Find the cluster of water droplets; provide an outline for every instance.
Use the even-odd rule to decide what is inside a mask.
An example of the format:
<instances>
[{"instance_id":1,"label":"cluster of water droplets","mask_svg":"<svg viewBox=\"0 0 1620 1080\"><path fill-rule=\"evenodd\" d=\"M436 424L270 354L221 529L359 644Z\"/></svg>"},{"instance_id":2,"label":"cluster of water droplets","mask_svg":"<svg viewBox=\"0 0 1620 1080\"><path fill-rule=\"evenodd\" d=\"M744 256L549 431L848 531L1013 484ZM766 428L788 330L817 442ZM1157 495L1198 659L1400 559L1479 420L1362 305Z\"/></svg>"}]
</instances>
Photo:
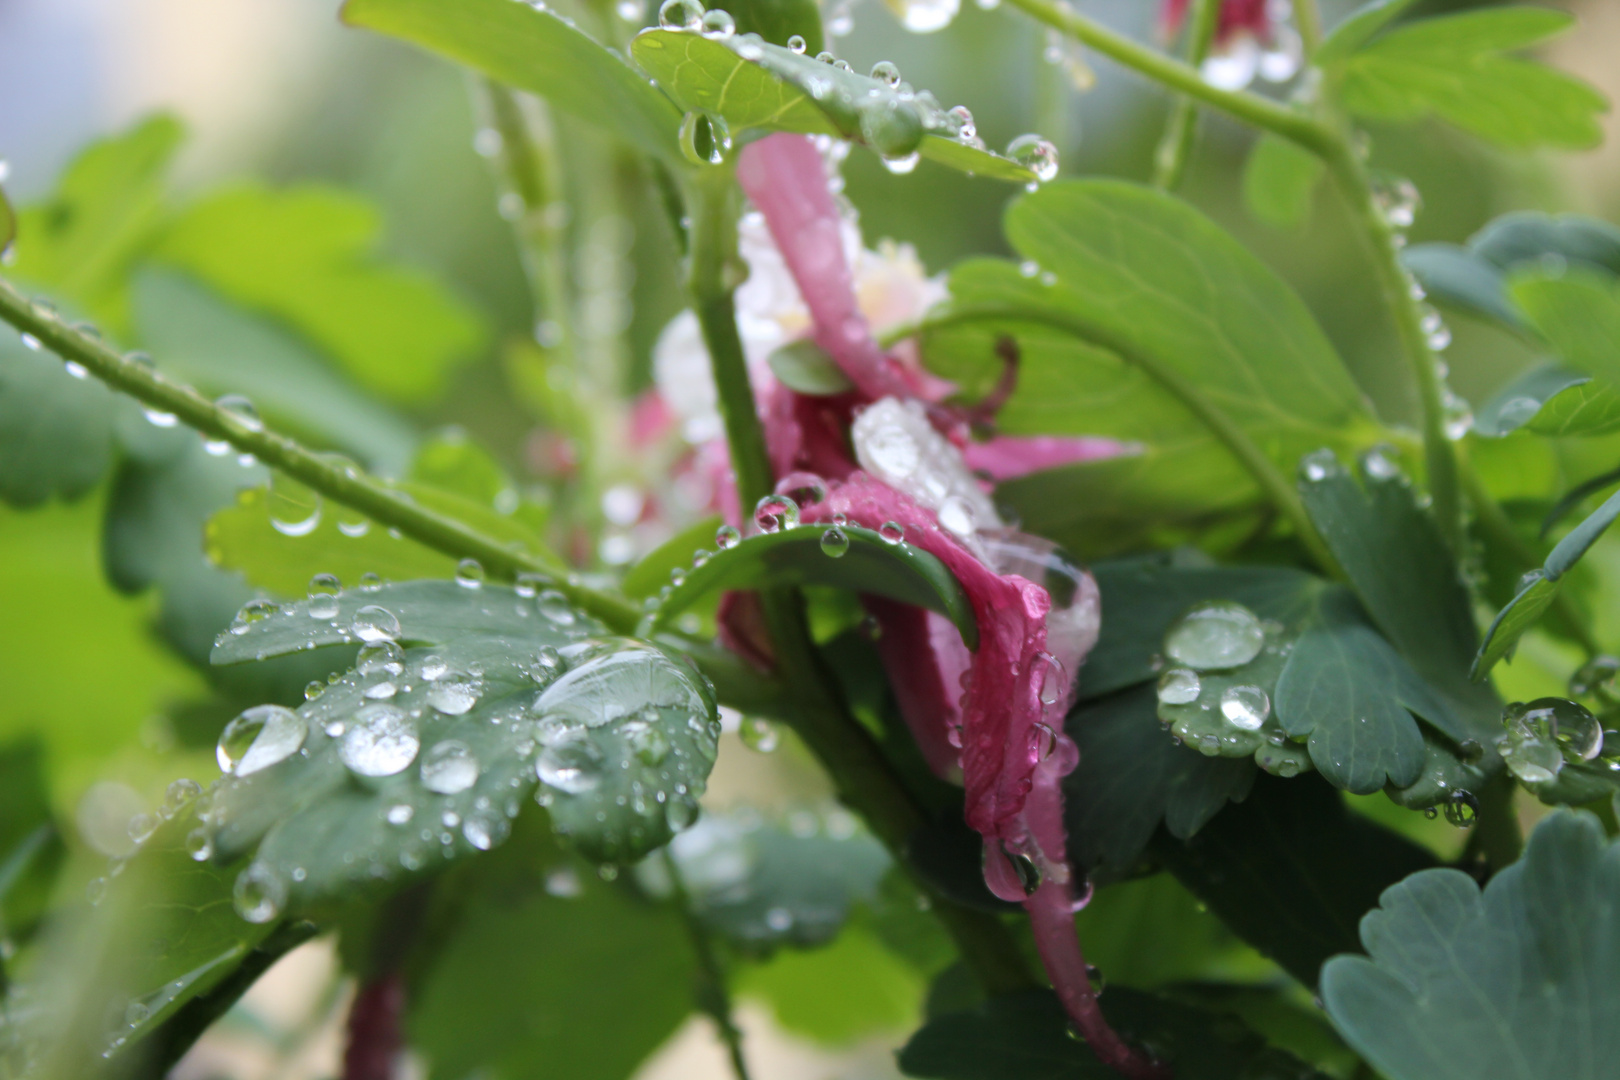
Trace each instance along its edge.
<instances>
[{"instance_id":1,"label":"cluster of water droplets","mask_svg":"<svg viewBox=\"0 0 1620 1080\"><path fill-rule=\"evenodd\" d=\"M1596 761L1604 753L1605 733L1599 720L1583 704L1564 698L1545 697L1526 703L1521 702L1508 705L1503 714L1504 734L1499 738L1497 747L1510 771L1524 784L1541 785L1555 780L1566 765L1583 765ZM1612 757L1605 757L1603 763L1609 771L1620 771L1620 747L1614 747Z\"/></svg>"}]
</instances>

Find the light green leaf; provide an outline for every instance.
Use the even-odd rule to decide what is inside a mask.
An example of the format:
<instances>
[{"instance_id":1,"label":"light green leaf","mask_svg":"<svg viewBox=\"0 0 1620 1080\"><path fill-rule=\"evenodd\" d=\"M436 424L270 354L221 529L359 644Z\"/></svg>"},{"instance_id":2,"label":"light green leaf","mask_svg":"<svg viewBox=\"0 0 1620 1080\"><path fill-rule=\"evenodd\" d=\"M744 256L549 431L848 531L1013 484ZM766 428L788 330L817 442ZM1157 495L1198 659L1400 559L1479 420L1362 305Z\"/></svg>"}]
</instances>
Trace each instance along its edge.
<instances>
[{"instance_id":1,"label":"light green leaf","mask_svg":"<svg viewBox=\"0 0 1620 1080\"><path fill-rule=\"evenodd\" d=\"M194 275L228 299L285 320L365 387L404 402L430 400L443 388L453 367L472 358L484 344L485 330L477 316L424 273L380 260L375 253L382 225L375 210L360 198L333 188L309 185L276 191L257 185L242 185L220 191L195 204L171 224L154 252L155 259Z\"/></svg>"},{"instance_id":2,"label":"light green leaf","mask_svg":"<svg viewBox=\"0 0 1620 1080\"><path fill-rule=\"evenodd\" d=\"M1466 873L1451 869L1424 870L1388 890L1361 923L1361 940L1369 956L1337 956L1322 968L1321 992L1328 1014L1348 1042L1381 1074L1396 1080L1462 1080L1487 1075L1515 1080L1598 1080L1609 1075L1620 1050L1620 930L1613 898L1620 889L1620 855L1591 815L1565 811L1552 814L1535 829L1520 861L1495 874L1483 891Z\"/></svg>"},{"instance_id":3,"label":"light green leaf","mask_svg":"<svg viewBox=\"0 0 1620 1080\"><path fill-rule=\"evenodd\" d=\"M779 950L766 962L744 966L735 976L737 996L763 1000L784 1030L829 1046L842 1047L874 1035L892 1036L916 1024L927 985L918 971L906 963L868 928L858 925L847 928L828 944L811 950Z\"/></svg>"},{"instance_id":4,"label":"light green leaf","mask_svg":"<svg viewBox=\"0 0 1620 1080\"><path fill-rule=\"evenodd\" d=\"M44 747L36 734L0 745L0 832L0 918L13 947L30 936L48 907L56 877L64 861L65 847L53 817L49 786L45 773Z\"/></svg>"},{"instance_id":5,"label":"light green leaf","mask_svg":"<svg viewBox=\"0 0 1620 1080\"><path fill-rule=\"evenodd\" d=\"M1359 49L1376 34L1413 6L1414 0L1368 0L1340 22L1324 40L1312 58L1313 64L1326 68L1341 62Z\"/></svg>"},{"instance_id":6,"label":"light green leaf","mask_svg":"<svg viewBox=\"0 0 1620 1080\"><path fill-rule=\"evenodd\" d=\"M1415 120L1432 113L1465 130L1509 149L1528 149L1543 146L1582 150L1598 144L1602 134L1595 115L1608 107L1605 98L1587 83L1534 62L1501 55L1534 45L1571 27L1574 18L1562 12L1536 7L1502 7L1416 22L1389 32L1353 52L1336 65L1339 98L1354 115L1381 120Z\"/></svg>"},{"instance_id":7,"label":"light green leaf","mask_svg":"<svg viewBox=\"0 0 1620 1080\"><path fill-rule=\"evenodd\" d=\"M657 29L642 31L631 45L634 58L682 108L723 116L734 135L751 130L835 135L865 144L886 157L901 158L913 153L965 172L1016 182L1031 182L1035 175L1015 162L957 139L960 123L926 93L907 97L880 81L853 73L745 34L718 41L698 33Z\"/></svg>"},{"instance_id":8,"label":"light green leaf","mask_svg":"<svg viewBox=\"0 0 1620 1080\"><path fill-rule=\"evenodd\" d=\"M850 525L802 525L753 537L716 553L690 571L663 601L651 618L653 631L667 624L701 598L713 592L785 586L828 585L858 593L871 593L938 612L953 621L969 648L977 648L978 630L971 606L958 581L934 555L904 542L888 542L876 531ZM827 549L829 534L843 535L845 545L842 554L832 555Z\"/></svg>"},{"instance_id":9,"label":"light green leaf","mask_svg":"<svg viewBox=\"0 0 1620 1080\"><path fill-rule=\"evenodd\" d=\"M698 552L710 552L717 547L716 538L719 528L724 524L723 519L717 515L698 522L679 533L642 558L625 576L619 586L626 596L639 600L656 594L662 587L671 583L671 572L677 570L684 574L692 565Z\"/></svg>"},{"instance_id":10,"label":"light green leaf","mask_svg":"<svg viewBox=\"0 0 1620 1080\"><path fill-rule=\"evenodd\" d=\"M1473 431L1486 437L1501 438L1521 428L1547 436L1592 436L1606 434L1620 428L1620 395L1607 385L1562 365L1548 364L1530 370L1500 391L1476 413Z\"/></svg>"},{"instance_id":11,"label":"light green leaf","mask_svg":"<svg viewBox=\"0 0 1620 1080\"><path fill-rule=\"evenodd\" d=\"M77 157L62 176L54 193L45 202L21 208L17 223L16 260L6 271L15 278L44 288L97 321L107 333L124 337L129 327L128 268L150 243L161 221L164 184L168 168L184 134L179 121L167 114L155 114L123 134L95 142Z\"/></svg>"},{"instance_id":12,"label":"light green leaf","mask_svg":"<svg viewBox=\"0 0 1620 1080\"><path fill-rule=\"evenodd\" d=\"M1517 211L1495 218L1469 240L1470 249L1506 271L1526 262L1538 262L1553 256L1587 269L1620 276L1620 228L1604 220L1577 214L1554 215L1536 211Z\"/></svg>"},{"instance_id":13,"label":"light green leaf","mask_svg":"<svg viewBox=\"0 0 1620 1080\"><path fill-rule=\"evenodd\" d=\"M696 672L648 645L609 637L601 626L548 593L536 597L502 586L423 581L356 590L287 605L260 618L251 612L220 637L213 660L224 665L346 643L392 639L413 647L364 652L357 667L300 707L294 724L302 750L243 776L227 775L214 790L213 846L220 858L236 858L255 848L263 872L282 882L295 904L320 902L371 880L391 880L453 855L487 849L503 840L537 777L556 832L597 862L623 862L661 845L693 819L716 752L718 725L713 700ZM453 776L436 780L434 763L453 750L470 756ZM404 830L389 813L419 822Z\"/></svg>"},{"instance_id":14,"label":"light green leaf","mask_svg":"<svg viewBox=\"0 0 1620 1080\"><path fill-rule=\"evenodd\" d=\"M653 152L668 161L685 165L676 139L682 116L666 97L613 51L605 48L556 12L508 0L347 0L341 14L345 22L405 40L473 68L505 84L543 96L559 109L606 128L633 146Z\"/></svg>"},{"instance_id":15,"label":"light green leaf","mask_svg":"<svg viewBox=\"0 0 1620 1080\"><path fill-rule=\"evenodd\" d=\"M1525 320L1506 294L1506 284L1502 268L1472 249L1445 243L1431 243L1414 246L1402 252L1401 261L1418 281L1430 299L1496 322L1511 330L1522 332L1525 328Z\"/></svg>"},{"instance_id":16,"label":"light green leaf","mask_svg":"<svg viewBox=\"0 0 1620 1080\"><path fill-rule=\"evenodd\" d=\"M772 372L782 384L798 393L814 396L828 396L844 393L854 388L854 384L833 359L811 340L805 340L782 347L769 355L768 363Z\"/></svg>"},{"instance_id":17,"label":"light green leaf","mask_svg":"<svg viewBox=\"0 0 1620 1080\"><path fill-rule=\"evenodd\" d=\"M1246 206L1259 221L1277 228L1291 228L1302 224L1308 215L1314 190L1324 170L1321 158L1292 142L1275 135L1265 134L1257 140L1248 158L1243 178L1243 189Z\"/></svg>"},{"instance_id":18,"label":"light green leaf","mask_svg":"<svg viewBox=\"0 0 1620 1080\"><path fill-rule=\"evenodd\" d=\"M0 500L12 506L31 507L54 498L77 500L99 483L108 469L113 442L114 395L95 379L73 377L55 355L27 348L10 331L0 333Z\"/></svg>"},{"instance_id":19,"label":"light green leaf","mask_svg":"<svg viewBox=\"0 0 1620 1080\"><path fill-rule=\"evenodd\" d=\"M740 34L755 33L770 43L785 46L795 34L805 40L804 52L813 57L825 49L820 11L814 0L733 0L727 9L735 18L736 32Z\"/></svg>"},{"instance_id":20,"label":"light green leaf","mask_svg":"<svg viewBox=\"0 0 1620 1080\"><path fill-rule=\"evenodd\" d=\"M1589 270L1572 268L1566 273L1522 272L1509 281L1509 294L1533 327L1547 340L1562 360L1570 366L1593 375L1611 385L1620 380L1620 278Z\"/></svg>"}]
</instances>

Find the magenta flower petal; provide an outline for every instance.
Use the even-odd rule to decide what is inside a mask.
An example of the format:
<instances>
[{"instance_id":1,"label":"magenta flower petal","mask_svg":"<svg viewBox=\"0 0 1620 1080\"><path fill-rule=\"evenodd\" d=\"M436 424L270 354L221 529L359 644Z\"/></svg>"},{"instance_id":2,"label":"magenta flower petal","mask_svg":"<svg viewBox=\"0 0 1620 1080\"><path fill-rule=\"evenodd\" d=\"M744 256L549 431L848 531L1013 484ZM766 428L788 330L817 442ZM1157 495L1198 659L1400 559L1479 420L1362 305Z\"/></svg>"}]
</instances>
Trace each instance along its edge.
<instances>
[{"instance_id":1,"label":"magenta flower petal","mask_svg":"<svg viewBox=\"0 0 1620 1080\"><path fill-rule=\"evenodd\" d=\"M1013 436L1001 435L984 442L968 444L962 451L969 468L996 481L1008 480L1035 472L1071 464L1119 456L1132 452L1128 446L1111 439L1092 437L1030 436Z\"/></svg>"}]
</instances>

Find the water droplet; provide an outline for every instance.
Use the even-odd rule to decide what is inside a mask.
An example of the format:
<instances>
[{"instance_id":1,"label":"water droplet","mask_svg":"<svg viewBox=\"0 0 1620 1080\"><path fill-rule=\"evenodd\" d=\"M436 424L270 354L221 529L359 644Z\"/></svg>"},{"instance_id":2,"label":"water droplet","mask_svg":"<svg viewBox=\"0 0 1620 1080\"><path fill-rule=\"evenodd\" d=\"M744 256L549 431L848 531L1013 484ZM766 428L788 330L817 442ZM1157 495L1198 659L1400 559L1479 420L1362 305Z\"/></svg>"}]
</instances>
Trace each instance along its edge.
<instances>
[{"instance_id":1,"label":"water droplet","mask_svg":"<svg viewBox=\"0 0 1620 1080\"><path fill-rule=\"evenodd\" d=\"M892 155L880 155L880 161L884 168L893 175L907 175L913 172L920 162L920 152L914 151L906 154Z\"/></svg>"},{"instance_id":2,"label":"water droplet","mask_svg":"<svg viewBox=\"0 0 1620 1080\"><path fill-rule=\"evenodd\" d=\"M1336 455L1329 449L1320 449L1305 456L1301 459L1299 470L1301 477L1308 482L1320 483L1340 474L1342 471Z\"/></svg>"},{"instance_id":3,"label":"water droplet","mask_svg":"<svg viewBox=\"0 0 1620 1080\"><path fill-rule=\"evenodd\" d=\"M540 594L537 604L540 614L554 624L563 627L573 626L577 620L574 612L563 593L553 590L546 590Z\"/></svg>"},{"instance_id":4,"label":"water droplet","mask_svg":"<svg viewBox=\"0 0 1620 1080\"><path fill-rule=\"evenodd\" d=\"M850 547L850 540L848 534L841 528L834 526L824 532L819 542L820 550L830 558L840 558L847 553Z\"/></svg>"},{"instance_id":5,"label":"water droplet","mask_svg":"<svg viewBox=\"0 0 1620 1080\"><path fill-rule=\"evenodd\" d=\"M1038 761L1044 761L1050 758L1057 748L1058 744L1058 734L1052 727L1042 722L1037 722L1031 729L1032 744Z\"/></svg>"},{"instance_id":6,"label":"water droplet","mask_svg":"<svg viewBox=\"0 0 1620 1080\"><path fill-rule=\"evenodd\" d=\"M480 688L475 679L460 675L448 675L433 681L427 692L428 703L437 711L446 715L459 716L469 712L479 700Z\"/></svg>"},{"instance_id":7,"label":"water droplet","mask_svg":"<svg viewBox=\"0 0 1620 1080\"><path fill-rule=\"evenodd\" d=\"M728 524L719 527L716 533L715 542L718 549L723 550L728 550L736 546L741 541L741 535L738 529Z\"/></svg>"},{"instance_id":8,"label":"water droplet","mask_svg":"<svg viewBox=\"0 0 1620 1080\"><path fill-rule=\"evenodd\" d=\"M1561 698L1546 697L1535 700L1525 705L1508 707L1512 721L1529 728L1538 738L1557 747L1566 762L1589 762L1602 752L1603 734L1601 725L1591 712L1577 702Z\"/></svg>"},{"instance_id":9,"label":"water droplet","mask_svg":"<svg viewBox=\"0 0 1620 1080\"><path fill-rule=\"evenodd\" d=\"M381 577L374 572L369 571L362 574L358 581L358 587L361 592L375 592L381 589L383 582Z\"/></svg>"},{"instance_id":10,"label":"water droplet","mask_svg":"<svg viewBox=\"0 0 1620 1080\"><path fill-rule=\"evenodd\" d=\"M545 879L545 889L548 894L555 897L569 899L578 897L583 891L583 885L576 871L570 867L561 867L548 872Z\"/></svg>"},{"instance_id":11,"label":"water droplet","mask_svg":"<svg viewBox=\"0 0 1620 1080\"><path fill-rule=\"evenodd\" d=\"M789 37L787 41L787 46L790 51L796 54L801 55L805 53L807 48L807 43L805 38L797 33Z\"/></svg>"},{"instance_id":12,"label":"water droplet","mask_svg":"<svg viewBox=\"0 0 1620 1080\"><path fill-rule=\"evenodd\" d=\"M98 876L90 880L86 886L86 899L93 906L97 906L104 900L108 890L109 884L106 878Z\"/></svg>"},{"instance_id":13,"label":"water droplet","mask_svg":"<svg viewBox=\"0 0 1620 1080\"><path fill-rule=\"evenodd\" d=\"M664 0L659 9L659 23L662 29L692 32L699 31L702 27L704 12L703 5L696 0Z\"/></svg>"},{"instance_id":14,"label":"water droplet","mask_svg":"<svg viewBox=\"0 0 1620 1080\"><path fill-rule=\"evenodd\" d=\"M127 831L130 839L138 845L143 844L152 834L158 823L154 816L144 813L138 813L130 818L127 825Z\"/></svg>"},{"instance_id":15,"label":"water droplet","mask_svg":"<svg viewBox=\"0 0 1620 1080\"><path fill-rule=\"evenodd\" d=\"M1026 134L1017 137L1008 144L1006 155L1018 164L1030 170L1041 183L1050 181L1058 175L1059 161L1056 145L1036 134Z\"/></svg>"},{"instance_id":16,"label":"water droplet","mask_svg":"<svg viewBox=\"0 0 1620 1080\"><path fill-rule=\"evenodd\" d=\"M660 764L669 754L671 747L669 739L655 724L639 719L626 724L623 729L623 733L631 750L644 765L653 766Z\"/></svg>"},{"instance_id":17,"label":"water droplet","mask_svg":"<svg viewBox=\"0 0 1620 1080\"><path fill-rule=\"evenodd\" d=\"M1374 199L1381 213L1391 226L1400 231L1412 227L1422 204L1421 194L1415 184L1409 179L1397 177L1376 177L1372 183Z\"/></svg>"},{"instance_id":18,"label":"water droplet","mask_svg":"<svg viewBox=\"0 0 1620 1080\"><path fill-rule=\"evenodd\" d=\"M1039 681L1039 698L1043 705L1055 705L1066 693L1066 673L1063 664L1049 653L1043 652L1037 654L1034 660L1034 669Z\"/></svg>"},{"instance_id":19,"label":"water droplet","mask_svg":"<svg viewBox=\"0 0 1620 1080\"><path fill-rule=\"evenodd\" d=\"M1032 895L1040 888L1043 878L1040 868L1033 858L1023 852L1010 848L1004 841L1001 845L1002 853L1011 865L1026 896Z\"/></svg>"},{"instance_id":20,"label":"water droplet","mask_svg":"<svg viewBox=\"0 0 1620 1080\"><path fill-rule=\"evenodd\" d=\"M307 725L293 710L277 705L261 705L247 709L225 726L216 748L216 759L223 773L247 776L287 759L301 748L307 735Z\"/></svg>"},{"instance_id":21,"label":"water droplet","mask_svg":"<svg viewBox=\"0 0 1620 1080\"><path fill-rule=\"evenodd\" d=\"M1222 714L1229 723L1243 731L1257 731L1270 715L1271 703L1266 691L1257 686L1241 685L1228 688L1222 695L1220 705Z\"/></svg>"},{"instance_id":22,"label":"water droplet","mask_svg":"<svg viewBox=\"0 0 1620 1080\"><path fill-rule=\"evenodd\" d=\"M363 642L393 641L399 636L401 629L397 617L386 608L376 605L367 605L357 610L351 630Z\"/></svg>"},{"instance_id":23,"label":"water droplet","mask_svg":"<svg viewBox=\"0 0 1620 1080\"><path fill-rule=\"evenodd\" d=\"M1422 329L1430 349L1437 352L1445 349L1450 345L1452 338L1451 332L1440 313L1432 307L1425 306L1421 320Z\"/></svg>"},{"instance_id":24,"label":"water droplet","mask_svg":"<svg viewBox=\"0 0 1620 1080\"><path fill-rule=\"evenodd\" d=\"M768 495L760 500L754 509L754 520L761 533L772 534L799 526L799 507L791 498L780 495Z\"/></svg>"},{"instance_id":25,"label":"water droplet","mask_svg":"<svg viewBox=\"0 0 1620 1080\"><path fill-rule=\"evenodd\" d=\"M716 40L725 40L731 38L735 32L735 21L728 11L721 9L713 9L705 12L701 21L701 28L704 36Z\"/></svg>"},{"instance_id":26,"label":"water droplet","mask_svg":"<svg viewBox=\"0 0 1620 1080\"><path fill-rule=\"evenodd\" d=\"M261 924L273 921L281 912L287 900L287 884L270 866L255 862L240 873L235 882L233 892L233 904L238 916L251 923Z\"/></svg>"},{"instance_id":27,"label":"water droplet","mask_svg":"<svg viewBox=\"0 0 1620 1080\"><path fill-rule=\"evenodd\" d=\"M195 861L204 862L211 858L213 853L213 847L212 834L206 826L198 826L188 833L185 843L188 855Z\"/></svg>"},{"instance_id":28,"label":"water droplet","mask_svg":"<svg viewBox=\"0 0 1620 1080\"><path fill-rule=\"evenodd\" d=\"M458 563L455 573L455 581L459 586L469 589L479 589L483 584L486 576L484 568L478 560L471 558L464 558Z\"/></svg>"},{"instance_id":29,"label":"water droplet","mask_svg":"<svg viewBox=\"0 0 1620 1080\"><path fill-rule=\"evenodd\" d=\"M471 846L480 851L488 851L503 842L509 836L511 827L507 819L499 816L479 813L469 816L462 826L462 835Z\"/></svg>"},{"instance_id":30,"label":"water droplet","mask_svg":"<svg viewBox=\"0 0 1620 1080\"><path fill-rule=\"evenodd\" d=\"M537 761L536 768L538 779L548 787L570 795L580 795L595 789L600 782L603 757L591 739L583 732L569 732L544 747Z\"/></svg>"},{"instance_id":31,"label":"water droplet","mask_svg":"<svg viewBox=\"0 0 1620 1080\"><path fill-rule=\"evenodd\" d=\"M175 414L148 407L143 409L143 414L146 420L155 427L164 428L173 428L179 421Z\"/></svg>"},{"instance_id":32,"label":"water droplet","mask_svg":"<svg viewBox=\"0 0 1620 1080\"><path fill-rule=\"evenodd\" d=\"M767 720L754 716L744 716L739 727L738 734L744 745L757 752L764 753L773 752L779 744L779 735L774 726Z\"/></svg>"},{"instance_id":33,"label":"water droplet","mask_svg":"<svg viewBox=\"0 0 1620 1080\"><path fill-rule=\"evenodd\" d=\"M891 61L883 60L874 64L870 72L871 78L891 88L897 86L901 80L901 74L898 66Z\"/></svg>"},{"instance_id":34,"label":"water droplet","mask_svg":"<svg viewBox=\"0 0 1620 1080\"><path fill-rule=\"evenodd\" d=\"M1246 664L1258 655L1265 642L1265 633L1257 615L1236 601L1206 601L1193 606L1172 624L1165 636L1164 649L1166 655L1184 665L1198 671L1229 669Z\"/></svg>"},{"instance_id":35,"label":"water droplet","mask_svg":"<svg viewBox=\"0 0 1620 1080\"><path fill-rule=\"evenodd\" d=\"M197 782L187 778L180 778L171 782L168 786L165 793L165 807L172 811L177 810L183 805L198 797L203 790Z\"/></svg>"},{"instance_id":36,"label":"water droplet","mask_svg":"<svg viewBox=\"0 0 1620 1080\"><path fill-rule=\"evenodd\" d=\"M42 343L37 337L29 333L24 332L19 335L21 342L28 350L36 352L42 350Z\"/></svg>"},{"instance_id":37,"label":"water droplet","mask_svg":"<svg viewBox=\"0 0 1620 1080\"><path fill-rule=\"evenodd\" d=\"M89 375L89 370L77 362L70 360L64 361L64 370L72 377L79 380L87 379Z\"/></svg>"},{"instance_id":38,"label":"water droplet","mask_svg":"<svg viewBox=\"0 0 1620 1080\"><path fill-rule=\"evenodd\" d=\"M1171 668L1163 672L1158 681L1157 696L1160 703L1176 705L1187 704L1196 701L1201 690L1201 680L1197 673L1187 668Z\"/></svg>"},{"instance_id":39,"label":"water droplet","mask_svg":"<svg viewBox=\"0 0 1620 1080\"><path fill-rule=\"evenodd\" d=\"M327 573L313 575L308 585L307 594L309 602L307 609L309 616L316 619L328 620L336 618L339 613L339 595L341 591L341 585L337 576Z\"/></svg>"},{"instance_id":40,"label":"water droplet","mask_svg":"<svg viewBox=\"0 0 1620 1080\"><path fill-rule=\"evenodd\" d=\"M266 497L266 506L270 522L277 532L290 537L303 537L313 532L321 522L322 498L308 486L278 471L272 473Z\"/></svg>"},{"instance_id":41,"label":"water droplet","mask_svg":"<svg viewBox=\"0 0 1620 1080\"><path fill-rule=\"evenodd\" d=\"M423 786L429 790L441 794L455 794L470 788L478 779L480 768L478 760L464 743L456 740L446 740L435 745L427 751L422 760L420 771Z\"/></svg>"},{"instance_id":42,"label":"water droplet","mask_svg":"<svg viewBox=\"0 0 1620 1080\"><path fill-rule=\"evenodd\" d=\"M1455 827L1466 829L1472 827L1478 818L1480 804L1478 798L1464 788L1452 791L1442 808L1447 821Z\"/></svg>"},{"instance_id":43,"label":"water droplet","mask_svg":"<svg viewBox=\"0 0 1620 1080\"><path fill-rule=\"evenodd\" d=\"M717 165L723 162L732 145L729 128L724 119L718 115L699 111L692 111L685 114L679 133L680 144L684 156L694 164L703 165Z\"/></svg>"},{"instance_id":44,"label":"water droplet","mask_svg":"<svg viewBox=\"0 0 1620 1080\"><path fill-rule=\"evenodd\" d=\"M966 499L956 494L946 498L940 505L938 516L939 524L948 531L960 537L970 537L974 534L977 524L975 507Z\"/></svg>"},{"instance_id":45,"label":"water droplet","mask_svg":"<svg viewBox=\"0 0 1620 1080\"><path fill-rule=\"evenodd\" d=\"M369 677L388 676L397 676L405 671L405 651L394 641L381 641L364 646L358 651L356 659L356 670L358 674Z\"/></svg>"},{"instance_id":46,"label":"water droplet","mask_svg":"<svg viewBox=\"0 0 1620 1080\"><path fill-rule=\"evenodd\" d=\"M391 776L401 772L415 760L421 744L413 723L401 709L389 704L373 704L360 709L342 734L338 753L345 766L358 775L373 777Z\"/></svg>"}]
</instances>

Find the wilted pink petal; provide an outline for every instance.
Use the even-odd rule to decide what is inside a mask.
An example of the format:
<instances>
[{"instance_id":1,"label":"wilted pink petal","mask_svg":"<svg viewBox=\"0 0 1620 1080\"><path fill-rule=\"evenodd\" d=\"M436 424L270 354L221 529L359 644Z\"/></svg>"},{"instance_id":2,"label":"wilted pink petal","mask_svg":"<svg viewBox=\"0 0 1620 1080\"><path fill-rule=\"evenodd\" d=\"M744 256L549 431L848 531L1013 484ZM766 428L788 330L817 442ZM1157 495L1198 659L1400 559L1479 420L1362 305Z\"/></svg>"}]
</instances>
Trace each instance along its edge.
<instances>
[{"instance_id":1,"label":"wilted pink petal","mask_svg":"<svg viewBox=\"0 0 1620 1080\"><path fill-rule=\"evenodd\" d=\"M900 712L930 769L941 778L960 781L959 751L949 734L959 723L960 680L972 659L953 624L936 613L881 597L869 596L863 602L882 630L875 645L887 673Z\"/></svg>"},{"instance_id":2,"label":"wilted pink petal","mask_svg":"<svg viewBox=\"0 0 1620 1080\"><path fill-rule=\"evenodd\" d=\"M970 443L963 448L963 455L970 468L996 481L1011 479L1034 472L1075 463L1103 459L1130 453L1132 448L1112 439L1089 437L1033 436L1011 436L1001 435L984 442Z\"/></svg>"}]
</instances>

